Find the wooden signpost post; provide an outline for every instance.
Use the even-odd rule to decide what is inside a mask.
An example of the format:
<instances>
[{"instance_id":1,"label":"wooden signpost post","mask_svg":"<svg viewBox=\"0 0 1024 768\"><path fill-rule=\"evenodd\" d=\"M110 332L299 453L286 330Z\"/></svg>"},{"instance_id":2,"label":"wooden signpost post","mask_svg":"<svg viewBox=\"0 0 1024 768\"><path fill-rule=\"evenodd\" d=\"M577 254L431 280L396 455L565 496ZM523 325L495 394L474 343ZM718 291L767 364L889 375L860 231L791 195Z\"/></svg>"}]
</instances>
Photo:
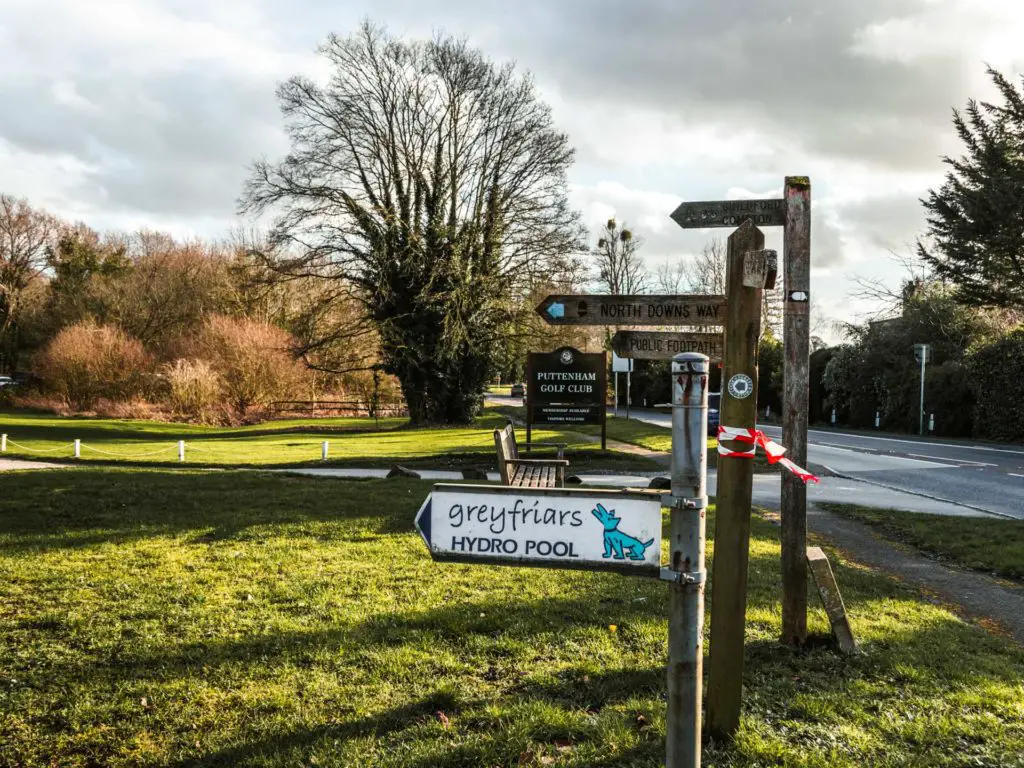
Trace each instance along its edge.
<instances>
[{"instance_id":1,"label":"wooden signpost post","mask_svg":"<svg viewBox=\"0 0 1024 768\"><path fill-rule=\"evenodd\" d=\"M749 457L719 455L717 504L712 583L711 652L709 664L706 722L710 733L717 738L729 737L738 728L741 700L747 575L751 509L753 463ZM763 249L764 234L748 219L728 239L727 264L727 288L729 301L720 418L720 424L742 429L754 429L756 416L757 352L761 331L762 288L743 286L744 261L748 253ZM749 447L743 444L738 450L744 451Z\"/></svg>"},{"instance_id":2,"label":"wooden signpost post","mask_svg":"<svg viewBox=\"0 0 1024 768\"><path fill-rule=\"evenodd\" d=\"M805 177L787 177L785 183L786 219L784 237L784 389L782 418L783 442L790 458L800 466L806 466L809 383L810 216L810 181ZM804 645L807 637L806 484L788 473L783 473L781 484L782 610L782 641L792 645Z\"/></svg>"}]
</instances>

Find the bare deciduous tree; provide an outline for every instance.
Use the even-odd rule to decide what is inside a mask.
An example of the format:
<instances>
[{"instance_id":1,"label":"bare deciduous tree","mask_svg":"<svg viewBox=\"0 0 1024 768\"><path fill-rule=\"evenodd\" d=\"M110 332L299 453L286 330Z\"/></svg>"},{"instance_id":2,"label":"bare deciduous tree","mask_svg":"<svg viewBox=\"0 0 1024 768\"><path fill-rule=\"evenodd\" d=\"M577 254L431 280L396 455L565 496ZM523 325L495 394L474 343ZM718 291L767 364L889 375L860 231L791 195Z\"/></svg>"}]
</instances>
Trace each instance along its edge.
<instances>
[{"instance_id":1,"label":"bare deciduous tree","mask_svg":"<svg viewBox=\"0 0 1024 768\"><path fill-rule=\"evenodd\" d=\"M47 254L57 229L57 220L48 214L31 208L25 200L0 194L0 371L13 368L16 363L17 344L15 336L18 317L21 310L21 300L26 291L40 276L47 263Z\"/></svg>"},{"instance_id":2,"label":"bare deciduous tree","mask_svg":"<svg viewBox=\"0 0 1024 768\"><path fill-rule=\"evenodd\" d=\"M286 273L340 281L351 287L379 332L385 369L399 377L413 423L468 421L495 367L498 353L516 313L514 299L561 269L567 256L579 250L582 230L568 203L566 176L573 154L566 136L554 129L549 107L539 101L531 78L516 75L512 66L497 66L463 41L439 37L425 43L402 41L367 23L349 38L330 37L320 51L333 69L327 85L296 76L280 86L279 93L292 151L278 164L259 162L244 194L243 209L254 214L272 209L278 214L273 238L292 255L275 259L272 266Z\"/></svg>"},{"instance_id":3,"label":"bare deciduous tree","mask_svg":"<svg viewBox=\"0 0 1024 768\"><path fill-rule=\"evenodd\" d=\"M597 264L597 278L602 287L612 294L634 294L643 292L647 286L648 276L638 253L644 241L632 232L625 224L619 228L616 219L610 218L601 232L596 246L591 252Z\"/></svg>"},{"instance_id":4,"label":"bare deciduous tree","mask_svg":"<svg viewBox=\"0 0 1024 768\"><path fill-rule=\"evenodd\" d=\"M692 256L680 258L674 262L668 261L661 265L658 272L660 286L666 289L669 284L674 285L671 292L684 291L701 294L724 294L726 290L726 277L727 255L726 242L719 238L715 238L704 246L700 253ZM762 326L765 332L769 331L777 338L781 337L782 317L781 275L775 289L763 291Z\"/></svg>"}]
</instances>

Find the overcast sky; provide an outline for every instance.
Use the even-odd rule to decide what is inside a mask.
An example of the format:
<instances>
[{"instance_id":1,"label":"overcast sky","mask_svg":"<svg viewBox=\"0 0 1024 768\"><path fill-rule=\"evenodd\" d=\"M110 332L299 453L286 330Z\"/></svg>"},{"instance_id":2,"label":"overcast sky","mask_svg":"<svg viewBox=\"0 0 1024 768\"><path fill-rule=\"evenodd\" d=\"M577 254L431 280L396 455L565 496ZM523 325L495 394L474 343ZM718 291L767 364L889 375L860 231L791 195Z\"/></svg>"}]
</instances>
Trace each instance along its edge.
<instances>
[{"instance_id":1,"label":"overcast sky","mask_svg":"<svg viewBox=\"0 0 1024 768\"><path fill-rule=\"evenodd\" d=\"M900 278L887 252L908 252L924 223L918 198L942 179L941 155L961 152L950 123L951 109L992 94L983 68L989 63L1018 81L1024 66L1024 2L1001 0L393 0L0 0L0 189L100 229L160 228L185 236L221 237L234 225L237 200L249 164L258 157L278 158L286 149L274 93L277 82L295 73L323 74L315 50L328 32L348 33L366 16L387 25L392 32L421 38L440 30L467 37L491 56L531 71L579 153L571 177L573 199L593 231L611 214L630 223L646 241L644 252L650 265L698 251L704 242L726 230L683 232L667 216L680 201L780 195L784 175L810 175L813 184L812 295L820 308L834 318L857 318L872 307L850 297L852 274ZM768 230L768 247L782 248L778 230Z\"/></svg>"}]
</instances>

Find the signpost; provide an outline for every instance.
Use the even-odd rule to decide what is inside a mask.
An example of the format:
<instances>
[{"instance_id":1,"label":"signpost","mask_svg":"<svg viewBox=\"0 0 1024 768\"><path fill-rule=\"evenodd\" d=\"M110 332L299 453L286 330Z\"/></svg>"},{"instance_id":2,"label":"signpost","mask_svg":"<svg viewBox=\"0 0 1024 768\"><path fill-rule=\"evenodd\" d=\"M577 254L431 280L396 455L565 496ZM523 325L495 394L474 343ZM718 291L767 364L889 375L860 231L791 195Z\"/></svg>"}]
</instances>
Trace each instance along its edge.
<instances>
[{"instance_id":1,"label":"signpost","mask_svg":"<svg viewBox=\"0 0 1024 768\"><path fill-rule=\"evenodd\" d=\"M554 325L703 326L710 325L721 325L725 322L726 297L719 295L677 295L673 294L649 295L549 295L535 310L548 323Z\"/></svg>"},{"instance_id":2,"label":"signpost","mask_svg":"<svg viewBox=\"0 0 1024 768\"><path fill-rule=\"evenodd\" d=\"M564 347L549 353L527 353L527 389L526 400L527 422L527 447L531 441L531 432L533 424L580 425L602 425L602 449L606 448L607 353L584 353L571 347Z\"/></svg>"},{"instance_id":3,"label":"signpost","mask_svg":"<svg viewBox=\"0 0 1024 768\"><path fill-rule=\"evenodd\" d=\"M782 433L788 456L798 465L806 467L809 385L810 216L810 183L808 178L793 176L785 179L786 214L784 236L784 344ZM804 482L789 473L783 473L781 481L781 508L782 642L792 645L804 645L807 635L806 487Z\"/></svg>"},{"instance_id":4,"label":"signpost","mask_svg":"<svg viewBox=\"0 0 1024 768\"><path fill-rule=\"evenodd\" d=\"M716 738L730 737L738 727L741 705L746 595L752 490L753 463L749 456L720 454L718 464L718 485L712 596L713 609L710 630L711 652L708 677L707 722L710 733ZM727 322L722 401L720 411L720 425L741 429L755 428L757 379L757 347L761 332L762 289L743 286L744 262L747 253L764 248L764 234L748 220L728 237L727 288L730 301ZM746 445L728 446L742 454Z\"/></svg>"},{"instance_id":5,"label":"signpost","mask_svg":"<svg viewBox=\"0 0 1024 768\"><path fill-rule=\"evenodd\" d=\"M612 337L612 345L616 354L622 358L645 359L651 360L670 359L678 354L686 352L695 352L706 355L714 363L721 362L723 353L724 339L723 333L699 332L619 331Z\"/></svg>"},{"instance_id":6,"label":"signpost","mask_svg":"<svg viewBox=\"0 0 1024 768\"><path fill-rule=\"evenodd\" d=\"M437 484L416 515L415 524L435 561L611 571L658 578L661 570L661 497L650 493L609 490L518 488L477 485Z\"/></svg>"},{"instance_id":7,"label":"signpost","mask_svg":"<svg viewBox=\"0 0 1024 768\"><path fill-rule=\"evenodd\" d=\"M716 227L738 227L746 220L750 220L757 226L781 226L785 225L786 209L786 199L772 199L690 202L685 202L678 206L669 216L683 229L700 229Z\"/></svg>"}]
</instances>

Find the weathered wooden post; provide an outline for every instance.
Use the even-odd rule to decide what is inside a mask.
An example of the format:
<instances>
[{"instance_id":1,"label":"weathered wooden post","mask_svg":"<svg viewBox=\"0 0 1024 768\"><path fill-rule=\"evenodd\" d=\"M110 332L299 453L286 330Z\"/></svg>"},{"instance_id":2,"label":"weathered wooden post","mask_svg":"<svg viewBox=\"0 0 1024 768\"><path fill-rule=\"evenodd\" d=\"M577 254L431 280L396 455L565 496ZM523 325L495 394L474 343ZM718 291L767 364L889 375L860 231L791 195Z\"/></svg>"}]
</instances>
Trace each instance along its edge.
<instances>
[{"instance_id":1,"label":"weathered wooden post","mask_svg":"<svg viewBox=\"0 0 1024 768\"><path fill-rule=\"evenodd\" d=\"M743 664L746 592L752 492L753 463L749 457L718 455L717 505L714 548L707 713L708 732L715 738L730 737L739 725ZM744 287L744 266L747 254L763 249L764 235L748 218L728 237L725 343L721 413L721 426L754 430L756 413L757 369L756 353L761 331L761 311L763 287ZM741 443L734 450L750 453L755 446Z\"/></svg>"},{"instance_id":2,"label":"weathered wooden post","mask_svg":"<svg viewBox=\"0 0 1024 768\"><path fill-rule=\"evenodd\" d=\"M785 181L786 218L784 228L784 382L782 437L789 458L800 466L806 466L809 380L809 320L811 189L808 177L790 176ZM792 473L782 473L781 485L782 642L800 646L806 641L807 629L806 483Z\"/></svg>"}]
</instances>

